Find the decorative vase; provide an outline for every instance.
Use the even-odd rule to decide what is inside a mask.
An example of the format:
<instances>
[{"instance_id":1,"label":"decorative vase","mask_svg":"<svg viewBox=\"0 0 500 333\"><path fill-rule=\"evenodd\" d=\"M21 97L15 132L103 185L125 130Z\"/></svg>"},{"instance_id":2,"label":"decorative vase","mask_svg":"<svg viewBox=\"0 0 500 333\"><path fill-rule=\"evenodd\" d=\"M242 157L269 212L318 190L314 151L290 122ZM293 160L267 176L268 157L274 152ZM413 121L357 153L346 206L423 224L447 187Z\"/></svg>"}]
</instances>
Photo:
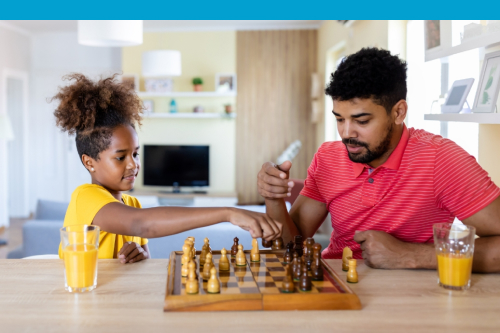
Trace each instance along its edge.
<instances>
[{"instance_id":1,"label":"decorative vase","mask_svg":"<svg viewBox=\"0 0 500 333\"><path fill-rule=\"evenodd\" d=\"M197 92L201 92L202 90L202 85L200 84L195 84L194 87L194 91Z\"/></svg>"},{"instance_id":2,"label":"decorative vase","mask_svg":"<svg viewBox=\"0 0 500 333\"><path fill-rule=\"evenodd\" d=\"M230 105L225 105L225 110L226 114L231 114L232 112L232 106Z\"/></svg>"}]
</instances>

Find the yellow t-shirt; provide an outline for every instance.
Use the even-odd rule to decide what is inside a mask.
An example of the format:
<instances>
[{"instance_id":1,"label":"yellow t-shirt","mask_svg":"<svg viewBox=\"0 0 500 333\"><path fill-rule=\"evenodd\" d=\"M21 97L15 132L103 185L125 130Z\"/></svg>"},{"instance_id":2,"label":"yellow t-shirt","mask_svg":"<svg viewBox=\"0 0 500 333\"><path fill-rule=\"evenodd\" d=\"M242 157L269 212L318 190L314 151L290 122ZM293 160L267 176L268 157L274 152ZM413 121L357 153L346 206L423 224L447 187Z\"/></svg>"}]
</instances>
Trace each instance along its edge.
<instances>
[{"instance_id":1,"label":"yellow t-shirt","mask_svg":"<svg viewBox=\"0 0 500 333\"><path fill-rule=\"evenodd\" d=\"M119 201L112 196L110 192L100 185L92 184L85 184L76 188L72 195L64 220L64 227L72 225L91 225L95 216L102 207L109 203ZM101 231L100 234L98 254L98 259L106 259L117 258L118 254L124 243L131 241L143 245L148 244L148 239L139 237L119 235ZM122 199L125 205L137 208L142 208L140 202L134 197L122 193ZM61 243L59 249L59 257L62 258Z\"/></svg>"}]
</instances>

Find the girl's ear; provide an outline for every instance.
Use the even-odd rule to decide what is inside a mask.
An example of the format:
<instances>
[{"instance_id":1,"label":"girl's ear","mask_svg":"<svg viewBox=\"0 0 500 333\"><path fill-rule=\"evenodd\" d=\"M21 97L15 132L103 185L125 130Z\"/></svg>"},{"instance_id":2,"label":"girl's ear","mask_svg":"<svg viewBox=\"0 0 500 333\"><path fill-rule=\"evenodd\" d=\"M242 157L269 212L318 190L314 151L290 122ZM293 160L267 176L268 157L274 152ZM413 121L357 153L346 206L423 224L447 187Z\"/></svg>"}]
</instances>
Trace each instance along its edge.
<instances>
[{"instance_id":1,"label":"girl's ear","mask_svg":"<svg viewBox=\"0 0 500 333\"><path fill-rule=\"evenodd\" d=\"M93 159L89 156L85 154L83 154L81 158L82 160L82 162L86 169L91 173L95 172L95 170L94 166L95 160Z\"/></svg>"}]
</instances>

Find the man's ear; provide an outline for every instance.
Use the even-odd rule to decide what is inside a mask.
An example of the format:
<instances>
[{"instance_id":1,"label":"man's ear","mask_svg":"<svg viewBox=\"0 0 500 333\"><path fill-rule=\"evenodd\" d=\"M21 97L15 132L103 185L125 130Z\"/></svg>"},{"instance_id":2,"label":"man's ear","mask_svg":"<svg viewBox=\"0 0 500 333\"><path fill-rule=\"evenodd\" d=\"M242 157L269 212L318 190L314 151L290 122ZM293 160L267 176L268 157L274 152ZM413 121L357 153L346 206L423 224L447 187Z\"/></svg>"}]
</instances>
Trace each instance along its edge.
<instances>
[{"instance_id":1,"label":"man's ear","mask_svg":"<svg viewBox=\"0 0 500 333\"><path fill-rule=\"evenodd\" d=\"M395 104L392 109L392 114L394 115L395 119L396 120L394 120L397 125L401 125L404 121L406 117L408 108L407 102L405 100L401 100Z\"/></svg>"},{"instance_id":2,"label":"man's ear","mask_svg":"<svg viewBox=\"0 0 500 333\"><path fill-rule=\"evenodd\" d=\"M86 169L91 173L95 172L95 160L93 159L89 156L85 154L82 154L81 160Z\"/></svg>"}]
</instances>

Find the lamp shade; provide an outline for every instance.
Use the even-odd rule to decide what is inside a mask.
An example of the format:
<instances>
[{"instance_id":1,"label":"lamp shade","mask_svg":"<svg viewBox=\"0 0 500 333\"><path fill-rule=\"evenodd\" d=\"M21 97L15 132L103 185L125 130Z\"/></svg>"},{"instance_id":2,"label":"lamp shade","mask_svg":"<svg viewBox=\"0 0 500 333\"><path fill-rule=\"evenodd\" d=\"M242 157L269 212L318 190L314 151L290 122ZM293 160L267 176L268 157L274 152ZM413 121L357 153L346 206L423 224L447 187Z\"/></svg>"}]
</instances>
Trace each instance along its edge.
<instances>
[{"instance_id":1,"label":"lamp shade","mask_svg":"<svg viewBox=\"0 0 500 333\"><path fill-rule=\"evenodd\" d=\"M109 47L118 47L139 45L143 43L143 20L78 20L78 40L79 44L88 46Z\"/></svg>"},{"instance_id":2,"label":"lamp shade","mask_svg":"<svg viewBox=\"0 0 500 333\"><path fill-rule=\"evenodd\" d=\"M8 115L4 113L5 114L0 114L0 139L9 141L14 139L14 135L10 121Z\"/></svg>"},{"instance_id":3,"label":"lamp shade","mask_svg":"<svg viewBox=\"0 0 500 333\"><path fill-rule=\"evenodd\" d=\"M165 77L180 76L182 72L181 63L181 52L174 50L157 50L153 51L148 51L143 53L142 58L142 75L145 77Z\"/></svg>"}]
</instances>

